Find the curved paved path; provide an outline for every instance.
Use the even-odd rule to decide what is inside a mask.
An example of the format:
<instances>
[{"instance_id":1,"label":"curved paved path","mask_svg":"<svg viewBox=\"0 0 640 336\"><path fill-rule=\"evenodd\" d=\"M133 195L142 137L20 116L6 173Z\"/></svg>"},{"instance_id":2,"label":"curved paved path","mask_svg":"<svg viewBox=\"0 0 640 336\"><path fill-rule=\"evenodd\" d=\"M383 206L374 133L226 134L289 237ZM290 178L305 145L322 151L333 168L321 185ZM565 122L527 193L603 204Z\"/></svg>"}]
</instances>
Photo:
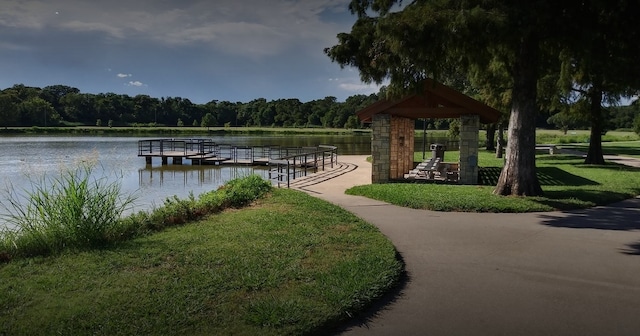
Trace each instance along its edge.
<instances>
[{"instance_id":1,"label":"curved paved path","mask_svg":"<svg viewBox=\"0 0 640 336\"><path fill-rule=\"evenodd\" d=\"M310 194L339 205L378 227L394 244L406 264L407 278L396 297L383 307L369 312L340 331L347 335L640 335L640 197L609 206L571 212L511 214L446 213L404 208L362 197L345 195L343 191L352 186L370 183L371 167L365 160L366 156L341 156L343 172L331 178L314 177L315 183L299 183L298 188Z\"/></svg>"}]
</instances>

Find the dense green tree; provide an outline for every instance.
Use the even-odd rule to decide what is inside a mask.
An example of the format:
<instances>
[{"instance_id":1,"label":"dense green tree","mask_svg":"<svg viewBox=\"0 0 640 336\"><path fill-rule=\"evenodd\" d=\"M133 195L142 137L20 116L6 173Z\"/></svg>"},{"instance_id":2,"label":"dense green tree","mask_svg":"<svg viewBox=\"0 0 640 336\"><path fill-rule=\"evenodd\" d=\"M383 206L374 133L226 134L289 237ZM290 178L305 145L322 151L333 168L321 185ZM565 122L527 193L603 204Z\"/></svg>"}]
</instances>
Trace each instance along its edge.
<instances>
[{"instance_id":1,"label":"dense green tree","mask_svg":"<svg viewBox=\"0 0 640 336\"><path fill-rule=\"evenodd\" d=\"M62 116L64 116L63 102L61 101L64 96L71 94L77 94L81 91L76 88L64 85L53 85L44 87L40 92L39 96L46 101L50 103L53 108Z\"/></svg>"},{"instance_id":2,"label":"dense green tree","mask_svg":"<svg viewBox=\"0 0 640 336\"><path fill-rule=\"evenodd\" d=\"M157 123L157 112L159 108L160 104L160 100L156 98L153 98L147 95L136 95L133 99L133 112L130 116L128 121L142 123Z\"/></svg>"},{"instance_id":3,"label":"dense green tree","mask_svg":"<svg viewBox=\"0 0 640 336\"><path fill-rule=\"evenodd\" d=\"M6 127L18 125L19 116L19 112L17 107L19 100L15 92L5 90L0 93L0 126Z\"/></svg>"},{"instance_id":4,"label":"dense green tree","mask_svg":"<svg viewBox=\"0 0 640 336\"><path fill-rule=\"evenodd\" d=\"M614 0L608 1L594 0L578 1L567 14L567 18L572 24L565 27L569 34L562 48L561 57L562 63L561 84L567 95L575 96L575 104L579 106L586 105L583 114L590 123L591 131L589 149L585 160L586 164L604 164L601 136L606 130L606 119L603 105L615 104L621 97L635 94L640 87L640 63L637 59L640 55L640 46L637 42L640 38L640 27L636 22L640 12L640 3L636 0Z\"/></svg>"},{"instance_id":5,"label":"dense green tree","mask_svg":"<svg viewBox=\"0 0 640 336\"><path fill-rule=\"evenodd\" d=\"M21 102L18 106L19 113L23 119L23 123L32 125L45 126L52 126L57 124L60 120L60 116L50 103L39 97L33 97Z\"/></svg>"},{"instance_id":6,"label":"dense green tree","mask_svg":"<svg viewBox=\"0 0 640 336\"><path fill-rule=\"evenodd\" d=\"M588 113L589 105L586 101L582 100L581 101L563 106L562 110L550 116L547 121L550 124L558 128L566 135L569 129L583 128L589 125L586 118L584 117Z\"/></svg>"},{"instance_id":7,"label":"dense green tree","mask_svg":"<svg viewBox=\"0 0 640 336\"><path fill-rule=\"evenodd\" d=\"M633 127L634 120L636 116L640 115L640 106L637 104L632 104L628 106L610 106L609 108L611 111L609 120L610 122L611 129L632 129Z\"/></svg>"},{"instance_id":8,"label":"dense green tree","mask_svg":"<svg viewBox=\"0 0 640 336\"><path fill-rule=\"evenodd\" d=\"M216 125L217 123L216 119L215 118L212 113L206 113L203 117L201 123L201 127L207 127L207 130L209 130L209 128Z\"/></svg>"}]
</instances>

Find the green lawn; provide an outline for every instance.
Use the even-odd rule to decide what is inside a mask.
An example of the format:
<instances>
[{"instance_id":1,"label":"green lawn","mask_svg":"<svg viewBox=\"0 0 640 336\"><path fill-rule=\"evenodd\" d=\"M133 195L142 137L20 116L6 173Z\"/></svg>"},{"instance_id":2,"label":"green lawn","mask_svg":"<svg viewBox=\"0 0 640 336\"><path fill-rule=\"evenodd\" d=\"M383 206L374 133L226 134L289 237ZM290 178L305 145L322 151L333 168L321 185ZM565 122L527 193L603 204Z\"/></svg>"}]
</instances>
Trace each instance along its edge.
<instances>
[{"instance_id":1,"label":"green lawn","mask_svg":"<svg viewBox=\"0 0 640 336\"><path fill-rule=\"evenodd\" d=\"M618 141L616 142L603 142L602 145L604 154L611 155L616 155L633 157L640 158L640 141ZM569 148L579 150L585 152L588 150L588 144L584 143L580 144L562 145L561 147L565 148Z\"/></svg>"},{"instance_id":2,"label":"green lawn","mask_svg":"<svg viewBox=\"0 0 640 336\"><path fill-rule=\"evenodd\" d=\"M200 221L120 243L108 248L65 252L58 256L18 259L0 265L0 335L77 335L82 334L113 335L278 335L311 333L331 326L359 311L394 285L400 277L402 266L391 243L374 227L340 208L300 192L277 189L251 207L241 210L228 210Z\"/></svg>"},{"instance_id":3,"label":"green lawn","mask_svg":"<svg viewBox=\"0 0 640 336\"><path fill-rule=\"evenodd\" d=\"M583 165L583 158L565 155L541 155L537 156L538 177L545 193L543 197L511 197L499 196L492 193L502 167L503 159L496 159L494 154L489 152L481 152L479 156L479 164L481 168L479 174L480 185L454 185L411 183L377 184L358 186L347 190L348 194L364 196L411 208L446 211L493 212L527 212L561 210L584 208L620 201L640 194L640 169L612 164L600 166ZM445 161L458 161L458 152L449 151L445 153ZM415 153L416 157L421 159L423 153Z\"/></svg>"}]
</instances>

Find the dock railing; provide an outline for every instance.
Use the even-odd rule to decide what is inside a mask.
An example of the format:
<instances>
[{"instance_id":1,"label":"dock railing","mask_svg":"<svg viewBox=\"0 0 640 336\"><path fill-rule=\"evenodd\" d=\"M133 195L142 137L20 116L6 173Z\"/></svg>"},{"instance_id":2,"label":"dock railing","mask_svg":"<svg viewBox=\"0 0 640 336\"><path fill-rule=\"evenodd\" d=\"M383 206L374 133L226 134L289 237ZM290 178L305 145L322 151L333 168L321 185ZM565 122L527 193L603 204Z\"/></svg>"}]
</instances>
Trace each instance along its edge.
<instances>
[{"instance_id":1,"label":"dock railing","mask_svg":"<svg viewBox=\"0 0 640 336\"><path fill-rule=\"evenodd\" d=\"M138 141L138 156L147 156L152 155L156 156L175 155L180 155L185 156L212 153L216 145L211 139L168 139L158 139L142 140Z\"/></svg>"},{"instance_id":2,"label":"dock railing","mask_svg":"<svg viewBox=\"0 0 640 336\"><path fill-rule=\"evenodd\" d=\"M301 177L306 176L311 173L315 173L320 170L324 171L328 168L333 168L337 161L337 147L333 146L326 146L322 145L317 147L310 147L296 148L297 153L274 159L269 161L270 170L269 173L269 179L278 187L285 185L289 188L292 180Z\"/></svg>"}]
</instances>

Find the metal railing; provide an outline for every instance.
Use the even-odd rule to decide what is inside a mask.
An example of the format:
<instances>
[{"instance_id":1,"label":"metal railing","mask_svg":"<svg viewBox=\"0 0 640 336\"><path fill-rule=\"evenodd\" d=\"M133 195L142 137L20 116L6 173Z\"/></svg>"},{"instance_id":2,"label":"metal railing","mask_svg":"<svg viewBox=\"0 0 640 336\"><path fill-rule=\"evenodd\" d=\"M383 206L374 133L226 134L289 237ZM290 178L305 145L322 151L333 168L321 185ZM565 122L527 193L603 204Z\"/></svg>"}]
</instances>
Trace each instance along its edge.
<instances>
[{"instance_id":1,"label":"metal railing","mask_svg":"<svg viewBox=\"0 0 640 336\"><path fill-rule=\"evenodd\" d=\"M270 160L269 163L270 168L269 175L269 179L278 187L285 185L289 188L292 180L301 177L306 176L310 173L315 173L320 170L324 171L328 167L333 168L337 161L337 147L333 146L320 146L316 147L310 147L298 148L298 153L282 157L278 159Z\"/></svg>"},{"instance_id":2,"label":"metal railing","mask_svg":"<svg viewBox=\"0 0 640 336\"><path fill-rule=\"evenodd\" d=\"M179 154L184 156L191 155L212 153L217 145L210 139L153 139L151 140L142 140L138 141L138 156L162 156L168 153Z\"/></svg>"}]
</instances>

